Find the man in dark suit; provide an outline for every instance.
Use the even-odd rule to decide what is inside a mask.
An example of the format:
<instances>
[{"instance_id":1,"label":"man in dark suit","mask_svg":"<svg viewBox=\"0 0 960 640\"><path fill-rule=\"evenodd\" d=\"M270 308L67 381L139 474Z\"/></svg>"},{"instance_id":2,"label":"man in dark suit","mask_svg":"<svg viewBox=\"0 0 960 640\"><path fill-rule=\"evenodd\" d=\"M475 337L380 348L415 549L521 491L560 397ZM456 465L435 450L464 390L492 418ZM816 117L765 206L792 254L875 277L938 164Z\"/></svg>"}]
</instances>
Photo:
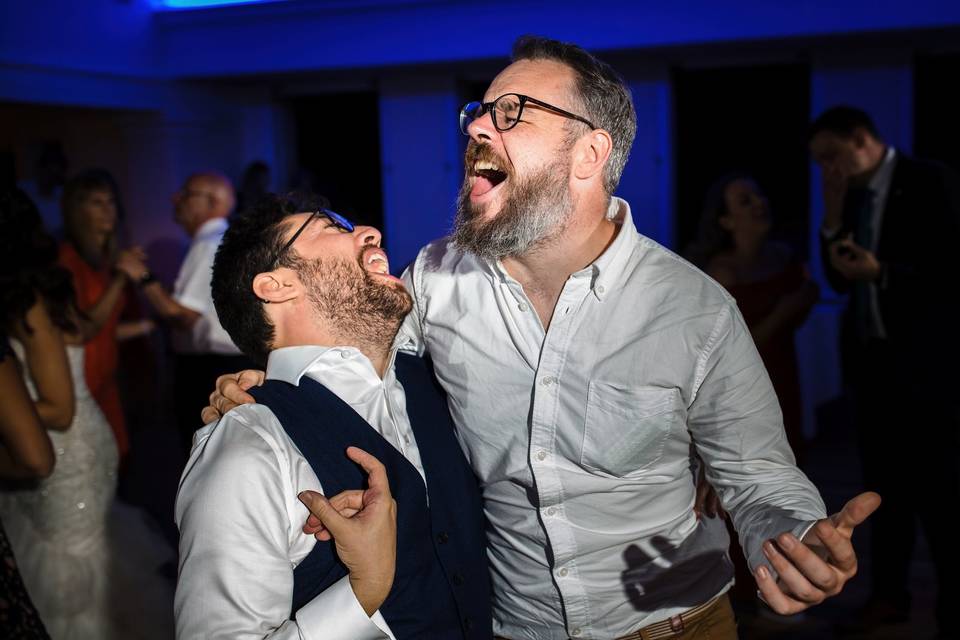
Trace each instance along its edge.
<instances>
[{"instance_id":1,"label":"man in dark suit","mask_svg":"<svg viewBox=\"0 0 960 640\"><path fill-rule=\"evenodd\" d=\"M840 105L824 112L811 125L808 141L812 157L822 169L825 216L821 233L823 262L829 282L837 292L850 294L841 332L841 354L844 378L853 394L865 486L884 495L884 504L873 517L873 592L860 621L861 628L904 621L909 617L910 596L907 585L917 520L924 529L934 562L938 585L936 612L941 634L953 638L959 626L947 608L956 605L959 591L955 578L960 570L960 552L950 537L951 508L960 503L960 476L958 472L958 429L960 414L954 394L958 380L955 304L953 300L960 272L954 253L960 229L960 179L941 165L911 158L883 142L866 112Z\"/></svg>"}]
</instances>

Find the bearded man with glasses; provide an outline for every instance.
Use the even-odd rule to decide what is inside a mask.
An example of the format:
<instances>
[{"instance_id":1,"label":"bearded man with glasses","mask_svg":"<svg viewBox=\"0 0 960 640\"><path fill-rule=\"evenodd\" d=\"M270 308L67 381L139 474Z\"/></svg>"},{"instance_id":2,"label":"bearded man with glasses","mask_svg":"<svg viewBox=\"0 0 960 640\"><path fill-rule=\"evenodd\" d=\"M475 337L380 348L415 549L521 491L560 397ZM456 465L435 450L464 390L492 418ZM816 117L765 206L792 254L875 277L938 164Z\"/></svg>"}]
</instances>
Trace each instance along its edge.
<instances>
[{"instance_id":1,"label":"bearded man with glasses","mask_svg":"<svg viewBox=\"0 0 960 640\"><path fill-rule=\"evenodd\" d=\"M726 593L734 580L723 523L695 515L697 455L736 527L763 598L780 614L799 612L839 592L857 570L851 532L879 505L879 495L864 492L829 519L817 490L794 464L774 390L733 298L700 271L636 231L628 203L614 195L637 128L629 89L611 68L577 46L529 36L515 43L512 63L493 80L484 99L464 106L459 126L470 137L453 236L427 245L404 275L414 306L401 331L408 349L431 355L439 383L447 393L457 435L482 485L492 580L495 635L516 640L695 638L736 638L736 627ZM250 399L240 390L258 377L221 378L214 407Z\"/></svg>"},{"instance_id":2,"label":"bearded man with glasses","mask_svg":"<svg viewBox=\"0 0 960 640\"><path fill-rule=\"evenodd\" d=\"M214 262L212 294L222 324L236 344L253 360L267 363L267 382L256 391L257 404L245 405L199 431L178 492L175 516L180 530L180 567L175 606L178 638L316 638L349 640L434 638L487 639L491 636L489 573L484 549L482 512L477 482L457 443L445 400L423 359L397 352L396 333L413 304L403 282L391 275L377 229L356 225L331 210L273 197L242 213L226 232ZM318 514L305 525L309 506Z\"/></svg>"}]
</instances>

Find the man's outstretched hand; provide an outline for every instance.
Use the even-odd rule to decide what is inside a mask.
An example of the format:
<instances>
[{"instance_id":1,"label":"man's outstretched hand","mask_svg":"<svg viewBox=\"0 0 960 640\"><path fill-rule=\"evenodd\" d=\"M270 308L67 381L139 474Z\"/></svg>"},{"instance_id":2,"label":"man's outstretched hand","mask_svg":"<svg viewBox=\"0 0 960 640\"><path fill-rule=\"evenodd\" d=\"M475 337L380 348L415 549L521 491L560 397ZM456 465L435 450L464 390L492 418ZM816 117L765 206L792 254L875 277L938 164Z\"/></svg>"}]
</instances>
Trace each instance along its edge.
<instances>
[{"instance_id":1,"label":"man's outstretched hand","mask_svg":"<svg viewBox=\"0 0 960 640\"><path fill-rule=\"evenodd\" d=\"M201 419L204 425L216 421L231 409L241 404L255 403L254 398L246 391L252 387L262 385L265 378L265 371L251 369L235 373L225 374L218 377L215 384L215 390L210 394L209 399L210 404L201 410Z\"/></svg>"},{"instance_id":2,"label":"man's outstretched hand","mask_svg":"<svg viewBox=\"0 0 960 640\"><path fill-rule=\"evenodd\" d=\"M356 447L348 447L347 456L362 467L368 475L368 488L364 490L351 490L343 492L329 500L315 491L302 491L298 497L310 512L303 532L314 535L320 540L334 540L338 557L348 567L350 584L359 602L368 616L377 611L389 593L394 579L396 559L396 503L392 496L385 468L374 456Z\"/></svg>"},{"instance_id":3,"label":"man's outstretched hand","mask_svg":"<svg viewBox=\"0 0 960 640\"><path fill-rule=\"evenodd\" d=\"M764 543L764 552L771 565L780 575L776 582L767 568L762 566L754 572L761 596L768 605L779 614L788 615L804 610L840 592L846 582L857 573L857 559L851 540L853 530L875 511L881 502L880 496L872 492L865 492L851 499L840 512L817 522L800 541L790 533L784 533Z\"/></svg>"}]
</instances>

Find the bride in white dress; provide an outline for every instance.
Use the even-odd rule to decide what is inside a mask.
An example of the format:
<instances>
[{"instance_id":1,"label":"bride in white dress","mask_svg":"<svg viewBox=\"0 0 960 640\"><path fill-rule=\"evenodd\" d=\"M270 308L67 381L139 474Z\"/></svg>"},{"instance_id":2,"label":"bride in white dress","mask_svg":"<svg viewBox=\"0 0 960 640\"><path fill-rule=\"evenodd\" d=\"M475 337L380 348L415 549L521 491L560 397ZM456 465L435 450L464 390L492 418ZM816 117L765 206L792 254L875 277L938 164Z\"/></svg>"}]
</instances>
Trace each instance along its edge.
<instances>
[{"instance_id":1,"label":"bride in white dress","mask_svg":"<svg viewBox=\"0 0 960 640\"><path fill-rule=\"evenodd\" d=\"M108 515L116 488L117 453L113 436L108 424L83 383L83 346L67 346L75 397L75 415L68 429L49 432L56 458L53 474L35 485L0 493L0 518L4 523L26 587L52 638L71 637L100 638L110 609L109 578L110 556L107 527ZM23 346L15 340L12 345L20 361L27 361ZM32 397L38 398L29 371L25 369L25 380Z\"/></svg>"},{"instance_id":2,"label":"bride in white dress","mask_svg":"<svg viewBox=\"0 0 960 640\"><path fill-rule=\"evenodd\" d=\"M25 585L52 639L109 640L115 638L172 638L172 588L154 571L165 559L163 542L145 524L135 510L115 505L118 456L112 431L84 382L84 351L78 333L69 330L79 324L69 307L69 274L65 286L54 262L45 259L46 241L27 247L32 255L25 257L23 248L9 246L16 238L29 245L38 243L39 216L33 217L17 192L0 197L0 221L8 237L0 248L4 278L15 278L5 283L3 317L27 385L42 421L46 424L56 457L53 473L44 480L5 486L0 493L0 514ZM29 283L17 298L16 286Z\"/></svg>"}]
</instances>

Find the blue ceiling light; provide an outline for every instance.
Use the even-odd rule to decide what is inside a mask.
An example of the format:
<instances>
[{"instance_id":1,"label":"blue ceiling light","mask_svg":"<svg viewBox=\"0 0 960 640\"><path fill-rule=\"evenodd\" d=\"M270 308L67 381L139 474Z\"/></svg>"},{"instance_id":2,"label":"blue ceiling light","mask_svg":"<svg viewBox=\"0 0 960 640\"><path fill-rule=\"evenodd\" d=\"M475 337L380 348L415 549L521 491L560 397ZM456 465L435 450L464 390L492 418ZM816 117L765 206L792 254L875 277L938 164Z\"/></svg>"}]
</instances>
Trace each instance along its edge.
<instances>
[{"instance_id":1,"label":"blue ceiling light","mask_svg":"<svg viewBox=\"0 0 960 640\"><path fill-rule=\"evenodd\" d=\"M247 4L254 4L277 1L275 0L156 0L157 8L166 9L182 9L203 8L232 5Z\"/></svg>"}]
</instances>

